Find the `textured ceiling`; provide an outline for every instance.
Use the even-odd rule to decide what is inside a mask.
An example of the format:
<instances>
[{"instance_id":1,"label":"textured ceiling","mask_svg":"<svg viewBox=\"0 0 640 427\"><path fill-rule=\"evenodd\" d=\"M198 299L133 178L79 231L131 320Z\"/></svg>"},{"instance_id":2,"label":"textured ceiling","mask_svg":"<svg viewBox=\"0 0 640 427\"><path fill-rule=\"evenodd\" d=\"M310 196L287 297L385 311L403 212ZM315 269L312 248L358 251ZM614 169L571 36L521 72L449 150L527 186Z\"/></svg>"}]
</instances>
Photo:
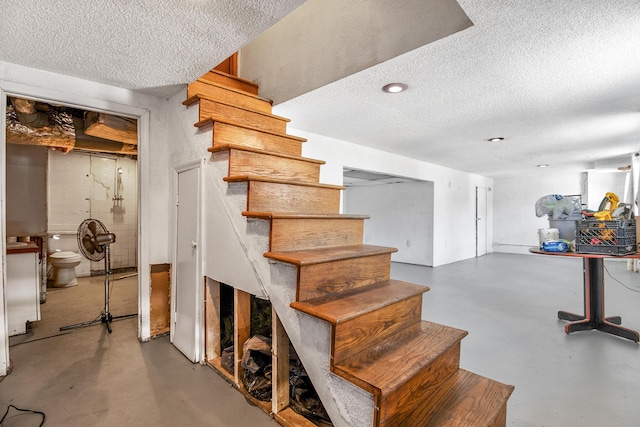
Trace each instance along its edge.
<instances>
[{"instance_id":1,"label":"textured ceiling","mask_svg":"<svg viewBox=\"0 0 640 427\"><path fill-rule=\"evenodd\" d=\"M587 170L603 165L610 168L629 164L630 154L640 149L640 4L637 0L603 1L559 1L459 0L463 9L474 23L472 27L279 105L275 113L292 118L291 126L464 171L494 177L541 172L535 165L549 164L548 172ZM396 81L408 83L409 91L398 94L386 94L381 91L382 85ZM502 142L487 142L490 137L505 137Z\"/></svg>"},{"instance_id":2,"label":"textured ceiling","mask_svg":"<svg viewBox=\"0 0 640 427\"><path fill-rule=\"evenodd\" d=\"M76 0L3 0L0 9L0 30L3 38L0 47L0 60L8 62L131 89L166 95L177 92L175 86L193 81L302 4L305 0L113 0L96 2Z\"/></svg>"},{"instance_id":3,"label":"textured ceiling","mask_svg":"<svg viewBox=\"0 0 640 427\"><path fill-rule=\"evenodd\" d=\"M495 177L518 173L537 173L536 164L550 163L549 172L590 169L598 165L616 166L640 149L640 6L639 0L575 1L458 0L474 26L286 102L276 107L276 113L293 119L291 126L474 173ZM300 5L305 0L146 0L90 2L75 0L3 0L0 9L0 60L131 89L163 95L175 93L178 85L192 81ZM393 80L409 84L408 92L393 95L383 93L379 88ZM500 136L506 140L492 144L485 139Z\"/></svg>"}]
</instances>

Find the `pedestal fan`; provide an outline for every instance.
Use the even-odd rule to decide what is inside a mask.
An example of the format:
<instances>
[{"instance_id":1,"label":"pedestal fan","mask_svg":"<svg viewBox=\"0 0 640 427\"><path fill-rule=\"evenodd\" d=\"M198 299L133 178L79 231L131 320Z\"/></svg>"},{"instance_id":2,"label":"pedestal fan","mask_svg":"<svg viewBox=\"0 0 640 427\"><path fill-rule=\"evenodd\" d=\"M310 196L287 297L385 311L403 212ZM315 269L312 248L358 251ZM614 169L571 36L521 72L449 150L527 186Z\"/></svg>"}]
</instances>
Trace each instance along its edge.
<instances>
[{"instance_id":1,"label":"pedestal fan","mask_svg":"<svg viewBox=\"0 0 640 427\"><path fill-rule=\"evenodd\" d=\"M109 333L112 332L110 323L114 319L134 317L138 314L132 314L121 316L112 316L109 310L109 302L110 294L109 290L110 264L110 244L115 243L116 239L115 234L109 232L101 221L89 218L83 221L78 228L77 235L78 247L83 256L92 261L100 261L104 259L105 265L104 296L104 309L99 317L91 321L60 327L61 331L69 329L85 327L98 323L104 323Z\"/></svg>"}]
</instances>

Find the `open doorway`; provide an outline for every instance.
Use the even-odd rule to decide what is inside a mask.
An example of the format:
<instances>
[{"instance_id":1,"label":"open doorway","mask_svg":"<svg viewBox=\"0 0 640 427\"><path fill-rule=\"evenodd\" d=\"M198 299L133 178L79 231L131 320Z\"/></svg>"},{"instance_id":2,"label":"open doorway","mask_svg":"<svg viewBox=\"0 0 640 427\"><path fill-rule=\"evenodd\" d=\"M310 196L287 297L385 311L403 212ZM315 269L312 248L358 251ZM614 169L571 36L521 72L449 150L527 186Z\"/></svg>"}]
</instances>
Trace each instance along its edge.
<instances>
[{"instance_id":1,"label":"open doorway","mask_svg":"<svg viewBox=\"0 0 640 427\"><path fill-rule=\"evenodd\" d=\"M138 211L137 120L130 118L38 100L8 96L6 103L6 215L5 219L7 274L6 290L10 345L52 335L70 325L90 325L105 312L114 316L138 314ZM86 218L94 218L104 225L104 231L113 234L113 239L97 247L100 252L107 247L110 257L89 259L79 242L78 227ZM27 293L22 292L13 299L13 289L26 287L14 285L14 276L25 282L25 275L19 268L27 268L30 273ZM32 263L13 262L26 253L35 253ZM27 307L30 314L16 318Z\"/></svg>"},{"instance_id":2,"label":"open doorway","mask_svg":"<svg viewBox=\"0 0 640 427\"><path fill-rule=\"evenodd\" d=\"M345 168L343 172L343 184L347 187L343 194L343 212L349 214L366 214L371 216L364 224L364 243L368 244L395 247L399 250L392 255L392 262L429 266L433 266L434 182L423 181L375 172Z\"/></svg>"}]
</instances>

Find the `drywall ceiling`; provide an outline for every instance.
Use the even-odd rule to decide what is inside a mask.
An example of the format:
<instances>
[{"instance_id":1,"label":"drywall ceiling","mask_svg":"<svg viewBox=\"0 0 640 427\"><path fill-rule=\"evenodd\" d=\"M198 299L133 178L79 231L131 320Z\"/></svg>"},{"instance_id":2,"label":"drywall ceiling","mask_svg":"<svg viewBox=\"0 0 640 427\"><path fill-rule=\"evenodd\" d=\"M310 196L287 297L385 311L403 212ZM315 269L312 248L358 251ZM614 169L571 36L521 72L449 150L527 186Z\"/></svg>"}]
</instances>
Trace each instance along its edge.
<instances>
[{"instance_id":1,"label":"drywall ceiling","mask_svg":"<svg viewBox=\"0 0 640 427\"><path fill-rule=\"evenodd\" d=\"M357 1L331 0L310 0L243 47L240 53L241 77L259 83L261 94L278 104L333 82L470 27L473 24L455 0L403 0L400 8L397 0L361 0Z\"/></svg>"},{"instance_id":2,"label":"drywall ceiling","mask_svg":"<svg viewBox=\"0 0 640 427\"><path fill-rule=\"evenodd\" d=\"M454 34L278 105L274 112L292 119L290 126L472 173L493 177L540 173L539 164L548 164L547 173L593 169L597 166L629 165L631 153L640 150L640 4L637 0L603 1L568 1L458 0L473 23L472 27ZM406 92L395 94L382 93L381 86L391 82L404 82L410 87ZM488 142L491 137L504 137L502 142Z\"/></svg>"},{"instance_id":3,"label":"drywall ceiling","mask_svg":"<svg viewBox=\"0 0 640 427\"><path fill-rule=\"evenodd\" d=\"M209 0L139 0L133 1L111 0L97 2L74 0L3 0L0 9L0 29L2 36L0 47L0 60L29 67L160 95L172 95L183 85L198 78L300 5L305 0Z\"/></svg>"}]
</instances>

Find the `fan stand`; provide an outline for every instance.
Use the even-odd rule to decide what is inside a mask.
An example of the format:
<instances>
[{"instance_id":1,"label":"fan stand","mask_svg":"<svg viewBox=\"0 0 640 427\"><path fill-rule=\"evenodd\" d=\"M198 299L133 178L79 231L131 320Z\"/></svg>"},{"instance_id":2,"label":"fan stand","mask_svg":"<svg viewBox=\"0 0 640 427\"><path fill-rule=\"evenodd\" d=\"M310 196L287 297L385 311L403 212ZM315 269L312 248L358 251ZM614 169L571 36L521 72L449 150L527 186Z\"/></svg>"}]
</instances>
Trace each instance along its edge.
<instances>
[{"instance_id":1,"label":"fan stand","mask_svg":"<svg viewBox=\"0 0 640 427\"><path fill-rule=\"evenodd\" d=\"M60 331L85 327L100 323L105 324L109 333L112 333L111 322L115 319L131 318L137 316L137 314L131 314L119 316L112 316L109 310L109 277L111 272L110 269L110 244L107 243L103 245L105 253L105 274L104 289L105 293L104 302L104 309L100 317L94 320L60 327Z\"/></svg>"}]
</instances>

